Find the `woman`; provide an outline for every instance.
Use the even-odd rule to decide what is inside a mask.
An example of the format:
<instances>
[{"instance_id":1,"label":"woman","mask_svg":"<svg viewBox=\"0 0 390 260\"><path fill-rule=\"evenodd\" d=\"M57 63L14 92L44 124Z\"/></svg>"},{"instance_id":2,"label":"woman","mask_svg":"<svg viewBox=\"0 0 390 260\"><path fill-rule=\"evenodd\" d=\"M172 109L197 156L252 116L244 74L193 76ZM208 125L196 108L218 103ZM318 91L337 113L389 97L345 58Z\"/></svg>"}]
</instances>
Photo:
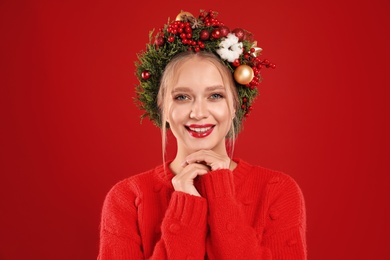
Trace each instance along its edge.
<instances>
[{"instance_id":1,"label":"woman","mask_svg":"<svg viewBox=\"0 0 390 260\"><path fill-rule=\"evenodd\" d=\"M301 191L293 179L285 174L257 166L253 166L241 159L232 159L231 155L235 136L239 132L241 122L248 112L247 107L257 93L254 87L259 75L253 53L247 60L254 71L247 83L235 73L239 67L232 68L225 63L240 58L240 66L245 64L245 51L233 60L220 54L224 39L232 38L233 45L239 43L239 36L229 33L218 40L214 37L203 41L213 41L216 47L197 51L187 49L177 52L167 59L164 55L171 55L172 48L178 49L178 38L160 44L156 41L141 58L137 68L140 81L138 97L149 117L162 127L163 148L165 149L166 128L170 128L177 141L177 152L174 159L143 173L127 178L114 186L105 199L102 215L99 259L306 259L305 224L305 208ZM202 12L197 21L190 13L183 14L173 24L191 25L203 21L195 34L207 27L212 35L214 29L225 25L208 26L206 17L216 20L214 12ZM169 26L156 38L182 34L168 29L176 26ZM269 62L257 60L258 64L271 66ZM157 61L159 57L168 63L162 65ZM242 42L241 50L251 41ZM149 95L155 95L157 102L152 99ZM153 91L157 79L159 84ZM158 110L153 109L154 102Z\"/></svg>"}]
</instances>

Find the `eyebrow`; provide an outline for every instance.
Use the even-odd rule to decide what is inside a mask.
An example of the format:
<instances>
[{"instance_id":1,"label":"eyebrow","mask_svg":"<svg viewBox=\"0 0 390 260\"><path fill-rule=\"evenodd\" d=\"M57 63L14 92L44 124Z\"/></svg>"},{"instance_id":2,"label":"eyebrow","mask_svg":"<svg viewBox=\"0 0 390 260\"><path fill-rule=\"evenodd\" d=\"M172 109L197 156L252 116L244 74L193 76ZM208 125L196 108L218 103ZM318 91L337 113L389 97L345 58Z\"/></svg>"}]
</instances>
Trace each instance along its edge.
<instances>
[{"instance_id":1,"label":"eyebrow","mask_svg":"<svg viewBox=\"0 0 390 260\"><path fill-rule=\"evenodd\" d=\"M210 86L206 88L207 93L208 92L211 92L217 90L225 90L225 87L221 85L217 85L213 86ZM177 87L172 90L172 93L181 92L191 92L191 89L187 87Z\"/></svg>"}]
</instances>

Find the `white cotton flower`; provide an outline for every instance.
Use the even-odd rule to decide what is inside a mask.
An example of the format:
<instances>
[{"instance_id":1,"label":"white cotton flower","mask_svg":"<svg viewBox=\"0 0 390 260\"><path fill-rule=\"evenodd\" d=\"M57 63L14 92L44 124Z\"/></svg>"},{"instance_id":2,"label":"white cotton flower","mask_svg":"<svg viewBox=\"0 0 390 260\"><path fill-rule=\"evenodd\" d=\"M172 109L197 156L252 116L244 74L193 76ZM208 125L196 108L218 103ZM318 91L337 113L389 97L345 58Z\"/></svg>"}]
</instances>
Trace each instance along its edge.
<instances>
[{"instance_id":1,"label":"white cotton flower","mask_svg":"<svg viewBox=\"0 0 390 260\"><path fill-rule=\"evenodd\" d=\"M242 47L243 47L242 43L238 41L238 37L231 33L229 33L225 39L223 39L219 45L220 48L215 51L220 55L220 57L224 60L226 60L230 62L235 62L233 61L239 58L239 57L242 53Z\"/></svg>"}]
</instances>

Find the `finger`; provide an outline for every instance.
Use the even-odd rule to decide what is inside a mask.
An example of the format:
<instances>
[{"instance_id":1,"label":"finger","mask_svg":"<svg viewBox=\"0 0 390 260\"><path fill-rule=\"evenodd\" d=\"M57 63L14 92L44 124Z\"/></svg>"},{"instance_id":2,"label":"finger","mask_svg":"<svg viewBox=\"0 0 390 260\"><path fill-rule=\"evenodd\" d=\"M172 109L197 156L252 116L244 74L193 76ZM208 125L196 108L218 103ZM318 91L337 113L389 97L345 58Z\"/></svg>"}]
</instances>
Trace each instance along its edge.
<instances>
[{"instance_id":1,"label":"finger","mask_svg":"<svg viewBox=\"0 0 390 260\"><path fill-rule=\"evenodd\" d=\"M228 169L231 161L229 157L225 155L220 155L210 150L202 150L191 154L190 155L186 157L186 163L188 164L192 164L196 163L201 164L199 163L204 164L208 166L213 170L222 169Z\"/></svg>"},{"instance_id":2,"label":"finger","mask_svg":"<svg viewBox=\"0 0 390 260\"><path fill-rule=\"evenodd\" d=\"M207 161L208 159L206 158L211 157L213 156L211 155L207 155L207 152L201 153L197 152L196 154L192 154L186 157L184 161L183 161L181 165L182 167L186 167L188 165L192 163L196 163L201 164Z\"/></svg>"},{"instance_id":3,"label":"finger","mask_svg":"<svg viewBox=\"0 0 390 260\"><path fill-rule=\"evenodd\" d=\"M193 164L189 164L177 175L189 175L193 177L194 178L198 175L202 175L207 173L211 169L207 166L202 164L192 163Z\"/></svg>"},{"instance_id":4,"label":"finger","mask_svg":"<svg viewBox=\"0 0 390 260\"><path fill-rule=\"evenodd\" d=\"M197 163L202 163L204 162L208 163L212 161L213 159L211 158L217 156L217 154L211 151L205 150L201 150L196 152L195 152L187 156L185 162L186 164Z\"/></svg>"},{"instance_id":5,"label":"finger","mask_svg":"<svg viewBox=\"0 0 390 260\"><path fill-rule=\"evenodd\" d=\"M208 173L209 169L208 169L204 166L194 164L188 166L184 169L172 179L173 184L177 187L193 186L194 182L194 179L198 176L204 175Z\"/></svg>"},{"instance_id":6,"label":"finger","mask_svg":"<svg viewBox=\"0 0 390 260\"><path fill-rule=\"evenodd\" d=\"M207 174L209 169L205 169L205 166L193 164L192 164L190 165L189 165L173 178L172 181L173 186L176 191L181 191L190 194L198 196L200 196L199 192L197 190L194 185L194 180L197 176Z\"/></svg>"}]
</instances>

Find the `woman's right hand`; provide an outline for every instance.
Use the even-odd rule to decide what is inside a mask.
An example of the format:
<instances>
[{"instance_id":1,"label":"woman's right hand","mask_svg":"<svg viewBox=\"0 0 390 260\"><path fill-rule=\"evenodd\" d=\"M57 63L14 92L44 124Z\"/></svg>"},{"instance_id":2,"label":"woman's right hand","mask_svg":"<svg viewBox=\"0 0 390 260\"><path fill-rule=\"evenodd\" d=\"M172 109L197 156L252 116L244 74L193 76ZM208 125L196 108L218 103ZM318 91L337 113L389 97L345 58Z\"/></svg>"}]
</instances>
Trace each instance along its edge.
<instances>
[{"instance_id":1,"label":"woman's right hand","mask_svg":"<svg viewBox=\"0 0 390 260\"><path fill-rule=\"evenodd\" d=\"M210 168L206 165L199 163L190 163L183 168L180 173L177 174L173 177L172 182L175 191L179 191L190 194L196 196L201 196L197 190L194 185L194 180L197 176L207 174L210 170Z\"/></svg>"}]
</instances>

